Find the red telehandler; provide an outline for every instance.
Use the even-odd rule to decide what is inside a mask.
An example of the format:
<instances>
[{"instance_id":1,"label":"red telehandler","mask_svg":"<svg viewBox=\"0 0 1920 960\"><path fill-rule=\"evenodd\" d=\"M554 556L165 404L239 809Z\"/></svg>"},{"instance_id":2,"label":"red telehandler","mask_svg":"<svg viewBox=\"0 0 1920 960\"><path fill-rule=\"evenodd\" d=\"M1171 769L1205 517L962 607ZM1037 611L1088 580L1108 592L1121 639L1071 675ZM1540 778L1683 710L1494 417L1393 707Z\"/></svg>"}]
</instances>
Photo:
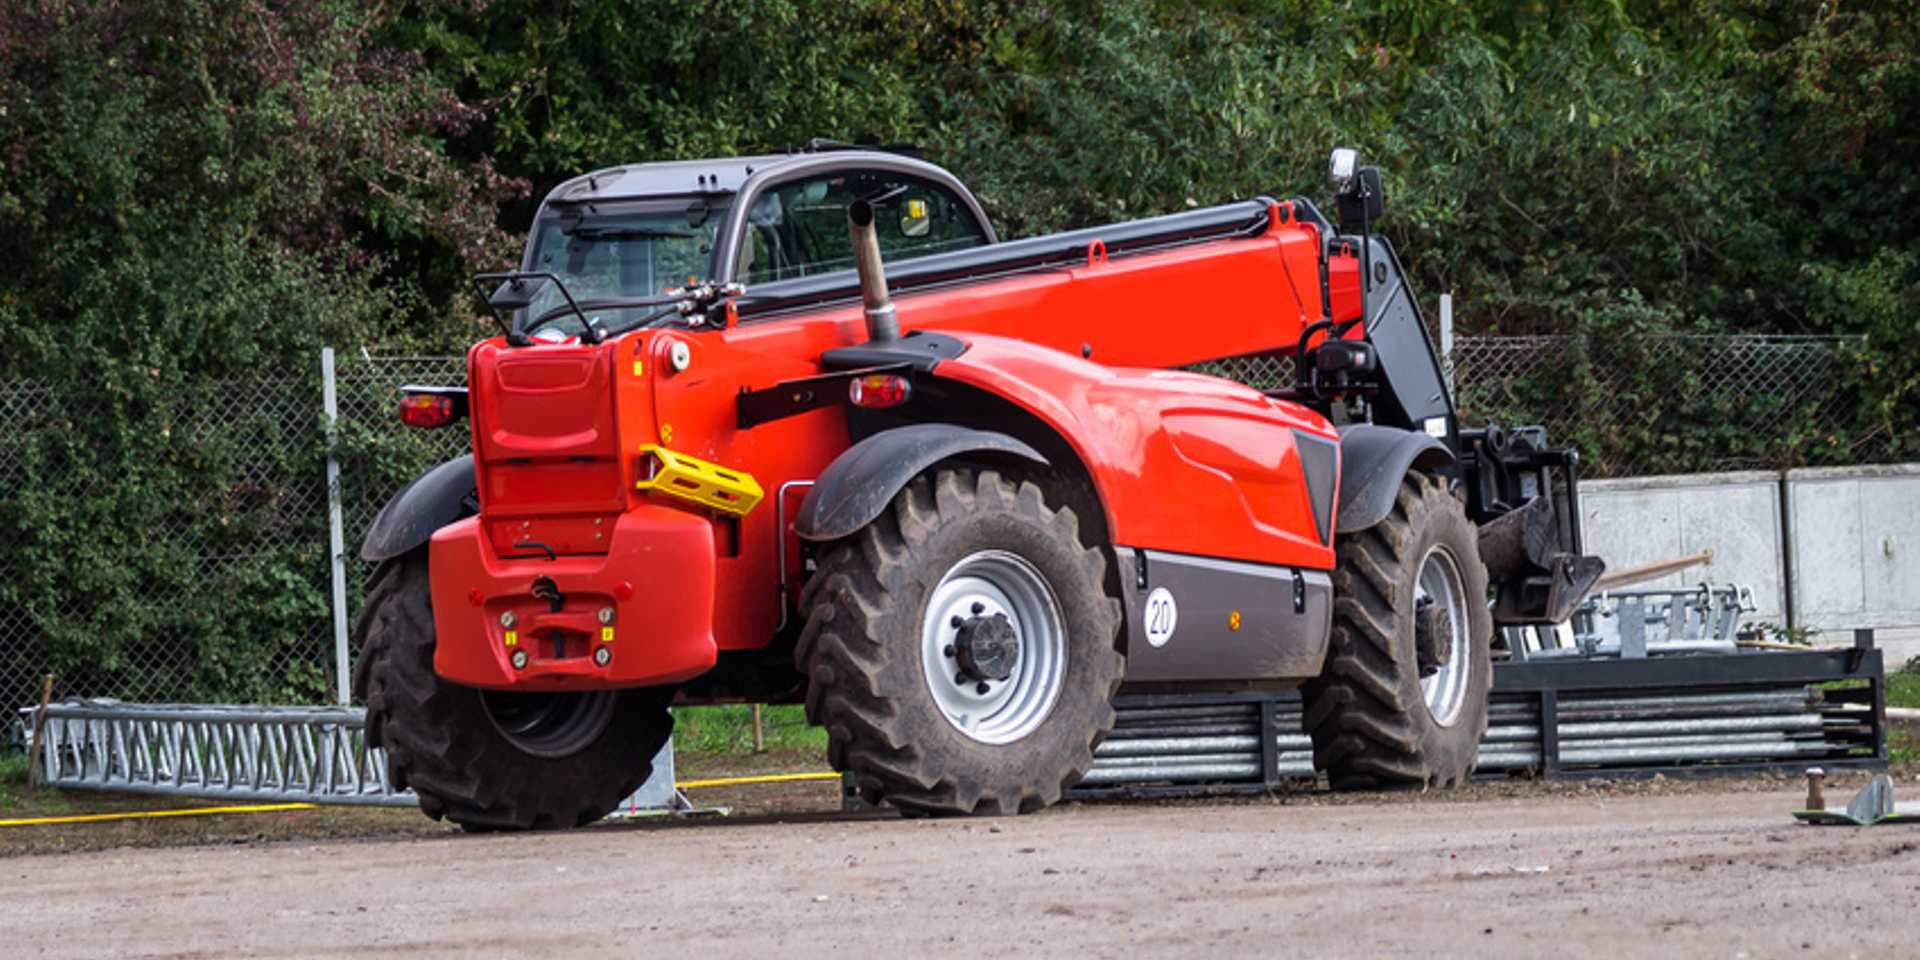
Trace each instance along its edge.
<instances>
[{"instance_id":1,"label":"red telehandler","mask_svg":"<svg viewBox=\"0 0 1920 960\"><path fill-rule=\"evenodd\" d=\"M361 555L378 564L358 633L357 684L395 785L414 788L426 813L480 829L575 826L605 815L641 783L671 730L670 703L802 702L865 798L921 813L1016 813L1047 807L1089 769L1119 693L1301 688L1317 766L1338 786L1458 784L1471 774L1487 715L1493 625L1563 620L1601 572L1580 549L1574 452L1548 446L1541 430L1462 429L1398 258L1370 226L1382 214L1379 172L1335 151L1336 222L1305 200L1256 200L1049 236L1000 242L977 200L947 171L898 152L818 146L792 154L614 167L561 184L538 210L520 271L476 277L503 331L469 350L467 388L406 388L400 415L415 427L468 423L473 453L427 472L390 500L367 534ZM1268 391L1185 368L1248 357L1291 358L1297 383Z\"/></svg>"}]
</instances>

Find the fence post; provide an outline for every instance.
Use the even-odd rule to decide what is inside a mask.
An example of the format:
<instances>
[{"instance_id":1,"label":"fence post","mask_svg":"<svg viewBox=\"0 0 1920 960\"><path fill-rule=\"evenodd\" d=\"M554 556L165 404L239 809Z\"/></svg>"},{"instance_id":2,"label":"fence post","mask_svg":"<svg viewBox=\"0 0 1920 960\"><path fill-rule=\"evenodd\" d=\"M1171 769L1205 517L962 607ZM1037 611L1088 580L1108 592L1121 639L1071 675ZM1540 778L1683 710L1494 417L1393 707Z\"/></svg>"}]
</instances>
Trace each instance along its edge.
<instances>
[{"instance_id":1,"label":"fence post","mask_svg":"<svg viewBox=\"0 0 1920 960\"><path fill-rule=\"evenodd\" d=\"M328 501L329 553L331 572L331 602L334 642L336 698L340 705L350 704L351 695L346 598L343 515L338 461L336 455L338 412L334 349L325 346L321 353L323 384L323 405L327 426L326 480Z\"/></svg>"},{"instance_id":2,"label":"fence post","mask_svg":"<svg viewBox=\"0 0 1920 960\"><path fill-rule=\"evenodd\" d=\"M1450 292L1440 294L1439 305L1439 328L1441 363L1444 380L1449 395L1454 394L1454 372L1452 360L1453 342L1453 305Z\"/></svg>"}]
</instances>

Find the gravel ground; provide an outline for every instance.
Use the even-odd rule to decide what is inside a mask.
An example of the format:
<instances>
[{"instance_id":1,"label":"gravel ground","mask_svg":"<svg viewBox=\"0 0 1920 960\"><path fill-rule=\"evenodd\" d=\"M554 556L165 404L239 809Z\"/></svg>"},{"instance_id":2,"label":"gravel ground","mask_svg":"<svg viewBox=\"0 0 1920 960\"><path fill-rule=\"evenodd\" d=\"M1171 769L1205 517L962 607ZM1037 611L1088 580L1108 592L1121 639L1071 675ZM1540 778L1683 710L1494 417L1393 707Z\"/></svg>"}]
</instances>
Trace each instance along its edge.
<instances>
[{"instance_id":1,"label":"gravel ground","mask_svg":"<svg viewBox=\"0 0 1920 960\"><path fill-rule=\"evenodd\" d=\"M1069 805L1035 816L989 820L906 820L884 814L787 813L755 817L611 824L563 834L466 836L444 833L359 840L112 850L0 859L10 895L0 901L7 956L132 956L605 955L652 952L714 956L1141 955L1544 955L1600 946L1611 957L1905 956L1920 922L1920 833L1908 828L1806 828L1787 817L1803 796L1791 780L1746 780L1489 784L1451 794L1330 795L1316 791L1265 799ZM1841 800L1859 777L1834 778L1829 795ZM795 795L824 807L831 794Z\"/></svg>"}]
</instances>

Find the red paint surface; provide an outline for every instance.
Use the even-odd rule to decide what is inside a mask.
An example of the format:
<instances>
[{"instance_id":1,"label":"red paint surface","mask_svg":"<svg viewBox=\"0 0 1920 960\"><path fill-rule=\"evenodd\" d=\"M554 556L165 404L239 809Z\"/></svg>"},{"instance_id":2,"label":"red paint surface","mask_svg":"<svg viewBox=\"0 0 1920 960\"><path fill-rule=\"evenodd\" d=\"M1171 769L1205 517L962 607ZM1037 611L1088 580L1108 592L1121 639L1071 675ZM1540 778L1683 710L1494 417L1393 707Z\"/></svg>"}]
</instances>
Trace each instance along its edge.
<instances>
[{"instance_id":1,"label":"red paint surface","mask_svg":"<svg viewBox=\"0 0 1920 960\"><path fill-rule=\"evenodd\" d=\"M776 551L786 551L789 581L797 580L799 547L790 530L776 530L776 503L784 501L789 519L802 491L779 492L785 482L810 480L849 445L842 409L831 407L739 431L735 395L817 373L820 353L865 339L860 307L852 304L711 330L662 329L634 332L602 344L511 347L494 338L470 351L471 408L482 516L436 533L432 547L439 671L450 679L479 686L565 690L675 682L710 668L717 651L763 648L780 624ZM963 356L940 364L935 374L999 395L1051 425L1081 458L1092 477L1116 543L1128 546L1327 569L1333 552L1316 537L1292 431L1336 436L1319 414L1228 381L1165 369L1244 354L1292 348L1306 325L1328 315L1322 296L1319 231L1276 215L1271 230L1254 238L1219 240L965 286L903 294L896 301L902 327L952 333L970 344ZM737 527L686 501L635 490L640 446L651 443L753 474L766 497ZM551 634L566 637L578 613L614 603L622 629L612 664L597 669L581 654L513 671L497 624L502 610L525 610ZM1333 259L1334 315L1358 312L1358 262ZM563 615L541 615L547 604L530 596L533 579L551 576L570 599ZM667 358L673 342L686 343L692 362L676 373Z\"/></svg>"}]
</instances>

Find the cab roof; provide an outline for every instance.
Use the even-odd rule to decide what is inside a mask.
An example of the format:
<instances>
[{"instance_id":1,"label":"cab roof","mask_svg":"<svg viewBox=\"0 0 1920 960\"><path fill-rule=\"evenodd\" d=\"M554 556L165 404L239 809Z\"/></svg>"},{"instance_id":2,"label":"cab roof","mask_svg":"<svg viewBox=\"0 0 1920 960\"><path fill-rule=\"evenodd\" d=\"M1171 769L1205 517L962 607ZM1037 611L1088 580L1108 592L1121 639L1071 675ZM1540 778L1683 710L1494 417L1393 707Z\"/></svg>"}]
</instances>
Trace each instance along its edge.
<instances>
[{"instance_id":1,"label":"cab roof","mask_svg":"<svg viewBox=\"0 0 1920 960\"><path fill-rule=\"evenodd\" d=\"M554 188L545 198L544 204L564 204L660 197L689 197L717 194L737 194L748 177L788 165L815 159L828 152L838 160L853 162L876 159L898 160L901 154L890 151L836 148L829 151L807 151L737 157L631 164L601 169L569 180Z\"/></svg>"}]
</instances>

